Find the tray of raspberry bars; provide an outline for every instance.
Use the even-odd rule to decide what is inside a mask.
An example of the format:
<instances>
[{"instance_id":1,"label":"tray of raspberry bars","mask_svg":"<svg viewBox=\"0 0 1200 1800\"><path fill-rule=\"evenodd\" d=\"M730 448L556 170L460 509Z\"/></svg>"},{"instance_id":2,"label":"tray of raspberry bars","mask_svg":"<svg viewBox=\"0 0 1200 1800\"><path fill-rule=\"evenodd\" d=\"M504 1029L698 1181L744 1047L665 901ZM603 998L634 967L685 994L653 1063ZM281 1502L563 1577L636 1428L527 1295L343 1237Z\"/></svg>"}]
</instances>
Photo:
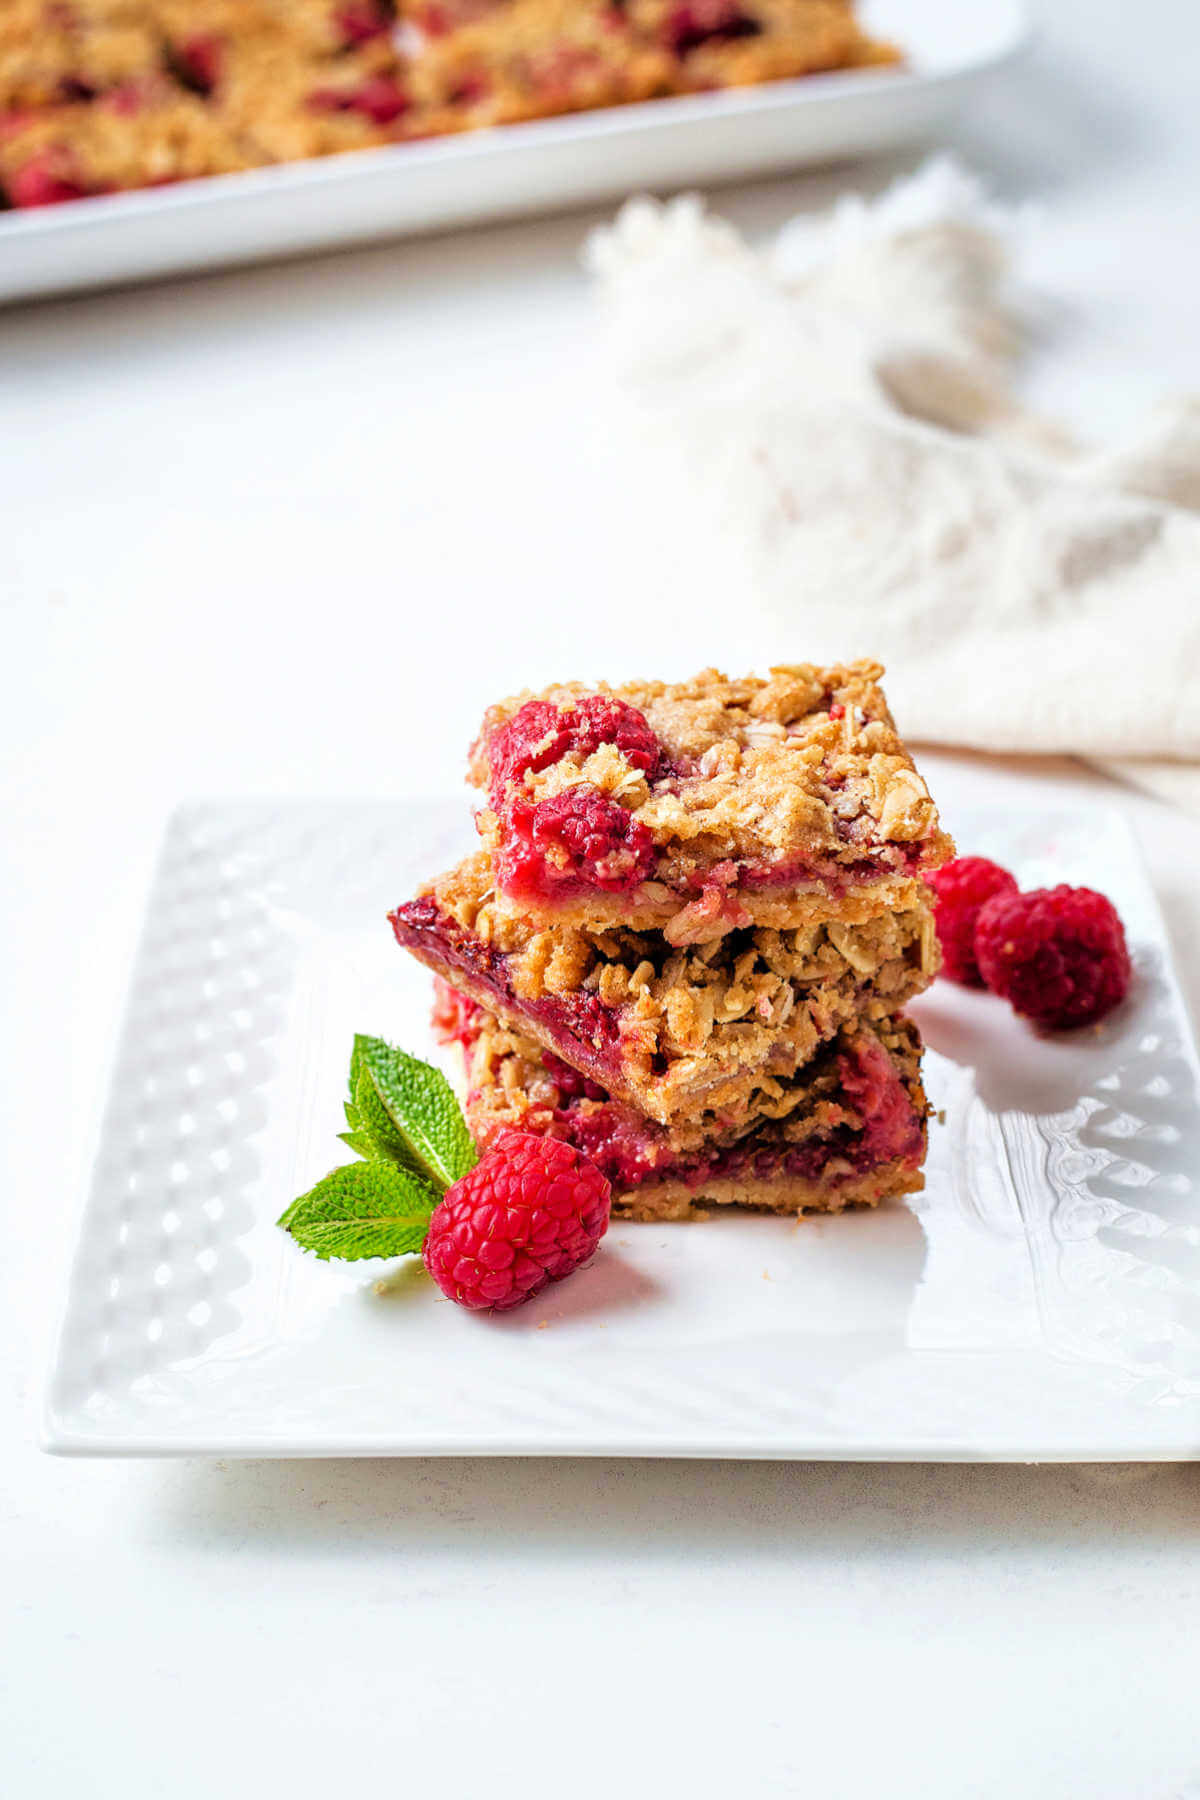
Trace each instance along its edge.
<instances>
[{"instance_id":1,"label":"tray of raspberry bars","mask_svg":"<svg viewBox=\"0 0 1200 1800\"><path fill-rule=\"evenodd\" d=\"M919 0L670 0L311 0L285 8L275 0L132 0L117 17L99 0L23 0L0 30L0 301L149 278L730 178L872 152L930 133L1021 47L1027 31L1021 0L983 0L959 9Z\"/></svg>"},{"instance_id":2,"label":"tray of raspberry bars","mask_svg":"<svg viewBox=\"0 0 1200 1800\"><path fill-rule=\"evenodd\" d=\"M937 804L892 723L874 664L594 690L572 682L491 707L469 757L476 801L187 805L171 821L140 946L47 1403L46 1447L73 1454L555 1454L955 1460L1181 1459L1200 1454L1200 1066L1161 918L1128 827L1116 812L974 807L966 777Z\"/></svg>"}]
</instances>

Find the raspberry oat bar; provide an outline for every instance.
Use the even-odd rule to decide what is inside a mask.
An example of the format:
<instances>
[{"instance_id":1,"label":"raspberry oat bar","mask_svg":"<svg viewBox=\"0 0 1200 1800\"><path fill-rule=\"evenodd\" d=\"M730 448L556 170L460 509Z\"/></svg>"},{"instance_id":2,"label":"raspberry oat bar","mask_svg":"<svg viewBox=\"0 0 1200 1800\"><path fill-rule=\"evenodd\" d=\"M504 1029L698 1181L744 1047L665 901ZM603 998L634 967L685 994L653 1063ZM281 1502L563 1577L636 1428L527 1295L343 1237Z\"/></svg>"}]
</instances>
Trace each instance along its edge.
<instances>
[{"instance_id":1,"label":"raspberry oat bar","mask_svg":"<svg viewBox=\"0 0 1200 1800\"><path fill-rule=\"evenodd\" d=\"M487 857L476 854L390 915L397 941L462 992L626 1103L660 1123L703 1109L718 1109L736 1119L748 1116L765 1085L793 1075L839 1028L856 1018L884 1018L928 985L937 971L938 955L929 891L913 878L902 889L909 904L856 919L814 917L783 930L738 928L702 944L675 945L658 933L529 924L499 902Z\"/></svg>"},{"instance_id":2,"label":"raspberry oat bar","mask_svg":"<svg viewBox=\"0 0 1200 1800\"><path fill-rule=\"evenodd\" d=\"M879 683L882 667L866 661L828 668L805 664L775 668L768 678L730 679L711 669L684 683L634 682L614 688L566 684L491 707L471 755L470 779L487 793L476 823L491 858L500 903L534 924L658 931L674 946L704 943L744 927L801 928L835 919L849 925L929 905L923 876L954 854L927 789L897 733Z\"/></svg>"},{"instance_id":3,"label":"raspberry oat bar","mask_svg":"<svg viewBox=\"0 0 1200 1800\"><path fill-rule=\"evenodd\" d=\"M479 1145L486 1150L507 1129L538 1133L566 1141L591 1160L612 1183L614 1213L633 1219L685 1219L716 1205L735 1204L788 1213L838 1210L921 1189L928 1109L920 1078L920 1039L912 1023L893 1017L849 1024L791 1080L765 1084L750 1117L728 1118L716 1109L668 1127L653 1122L440 982L434 1027L443 1042L458 1042L465 1061L468 1122Z\"/></svg>"}]
</instances>

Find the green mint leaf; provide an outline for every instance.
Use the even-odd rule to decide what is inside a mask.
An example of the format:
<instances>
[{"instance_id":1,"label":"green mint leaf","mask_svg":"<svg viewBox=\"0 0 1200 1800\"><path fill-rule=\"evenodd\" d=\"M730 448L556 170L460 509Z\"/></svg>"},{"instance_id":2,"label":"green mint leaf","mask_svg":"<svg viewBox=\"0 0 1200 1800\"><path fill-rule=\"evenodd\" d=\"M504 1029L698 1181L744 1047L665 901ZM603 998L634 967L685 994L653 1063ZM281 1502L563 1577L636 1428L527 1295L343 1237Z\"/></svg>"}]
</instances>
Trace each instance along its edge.
<instances>
[{"instance_id":1,"label":"green mint leaf","mask_svg":"<svg viewBox=\"0 0 1200 1800\"><path fill-rule=\"evenodd\" d=\"M277 1221L299 1244L322 1260L391 1257L418 1252L424 1243L430 1219L441 1196L412 1173L384 1160L353 1163L333 1171L290 1205Z\"/></svg>"},{"instance_id":2,"label":"green mint leaf","mask_svg":"<svg viewBox=\"0 0 1200 1800\"><path fill-rule=\"evenodd\" d=\"M356 1037L352 1059L353 1102L363 1128L376 1142L381 1152L432 1185L439 1195L473 1168L479 1157L452 1089L440 1071L379 1039Z\"/></svg>"},{"instance_id":3,"label":"green mint leaf","mask_svg":"<svg viewBox=\"0 0 1200 1800\"><path fill-rule=\"evenodd\" d=\"M359 1076L362 1070L365 1051L367 1046L378 1041L357 1033L353 1043L349 1074L349 1093L353 1102Z\"/></svg>"},{"instance_id":4,"label":"green mint leaf","mask_svg":"<svg viewBox=\"0 0 1200 1800\"><path fill-rule=\"evenodd\" d=\"M381 1097L370 1070L365 1063L360 1063L356 1077L354 1109L358 1123L354 1130L366 1136L372 1146L365 1154L373 1156L381 1156L402 1166L412 1167L405 1140L397 1130L392 1118Z\"/></svg>"},{"instance_id":5,"label":"green mint leaf","mask_svg":"<svg viewBox=\"0 0 1200 1800\"><path fill-rule=\"evenodd\" d=\"M381 1157L379 1147L370 1134L360 1131L350 1131L338 1134L340 1140L365 1161Z\"/></svg>"},{"instance_id":6,"label":"green mint leaf","mask_svg":"<svg viewBox=\"0 0 1200 1800\"><path fill-rule=\"evenodd\" d=\"M398 1160L391 1141L381 1141L368 1127L364 1119L362 1110L349 1100L343 1105L349 1130L338 1134L340 1140L366 1161L381 1156L389 1160ZM387 1139L395 1139L394 1129L384 1113L383 1118Z\"/></svg>"},{"instance_id":7,"label":"green mint leaf","mask_svg":"<svg viewBox=\"0 0 1200 1800\"><path fill-rule=\"evenodd\" d=\"M343 1104L348 1130L338 1134L341 1141L366 1160L378 1154L377 1148L370 1134L364 1128L358 1108L349 1100Z\"/></svg>"}]
</instances>

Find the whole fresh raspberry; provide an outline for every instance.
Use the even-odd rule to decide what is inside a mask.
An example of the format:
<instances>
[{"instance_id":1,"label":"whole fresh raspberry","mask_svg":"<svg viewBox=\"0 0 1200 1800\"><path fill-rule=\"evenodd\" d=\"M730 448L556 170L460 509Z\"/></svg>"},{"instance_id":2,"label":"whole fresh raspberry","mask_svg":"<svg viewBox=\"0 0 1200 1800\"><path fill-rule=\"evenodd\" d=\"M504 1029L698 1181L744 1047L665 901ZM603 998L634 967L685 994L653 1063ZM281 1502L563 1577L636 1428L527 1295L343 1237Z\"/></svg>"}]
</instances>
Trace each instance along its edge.
<instances>
[{"instance_id":1,"label":"whole fresh raspberry","mask_svg":"<svg viewBox=\"0 0 1200 1800\"><path fill-rule=\"evenodd\" d=\"M999 893L983 906L976 921L975 946L979 969L988 988L1010 1001L1015 1010L1043 1026L1065 1029L1093 1023L1117 1006L1127 993L1132 970L1121 920L1108 898L1090 889L1062 886L1019 894Z\"/></svg>"},{"instance_id":2,"label":"whole fresh raspberry","mask_svg":"<svg viewBox=\"0 0 1200 1800\"><path fill-rule=\"evenodd\" d=\"M504 725L492 733L487 746L492 804L500 804L509 785L519 782L525 773L542 771L571 751L586 759L604 744L613 744L633 767L653 778L661 764L661 745L642 713L628 704L610 696L592 695L565 709L540 699L527 702Z\"/></svg>"},{"instance_id":3,"label":"whole fresh raspberry","mask_svg":"<svg viewBox=\"0 0 1200 1800\"><path fill-rule=\"evenodd\" d=\"M609 1224L611 1193L608 1181L593 1164L567 1143L527 1133L506 1133L471 1172L451 1186L433 1215L422 1253L425 1266L445 1296L474 1310L505 1311L526 1302L552 1281L563 1279L593 1255Z\"/></svg>"},{"instance_id":4,"label":"whole fresh raspberry","mask_svg":"<svg viewBox=\"0 0 1200 1800\"><path fill-rule=\"evenodd\" d=\"M1001 866L985 857L967 856L952 861L926 876L936 895L934 912L936 928L943 956L943 974L968 986L983 986L975 952L975 925L980 908L990 899L1000 893L1017 894L1018 885L1013 876Z\"/></svg>"},{"instance_id":5,"label":"whole fresh raspberry","mask_svg":"<svg viewBox=\"0 0 1200 1800\"><path fill-rule=\"evenodd\" d=\"M653 840L648 830L618 803L587 783L580 783L533 805L522 799L514 799L505 811L506 837L495 861L500 885L511 896L531 895L543 898L564 898L590 887L612 892L630 889L649 876L654 860Z\"/></svg>"}]
</instances>

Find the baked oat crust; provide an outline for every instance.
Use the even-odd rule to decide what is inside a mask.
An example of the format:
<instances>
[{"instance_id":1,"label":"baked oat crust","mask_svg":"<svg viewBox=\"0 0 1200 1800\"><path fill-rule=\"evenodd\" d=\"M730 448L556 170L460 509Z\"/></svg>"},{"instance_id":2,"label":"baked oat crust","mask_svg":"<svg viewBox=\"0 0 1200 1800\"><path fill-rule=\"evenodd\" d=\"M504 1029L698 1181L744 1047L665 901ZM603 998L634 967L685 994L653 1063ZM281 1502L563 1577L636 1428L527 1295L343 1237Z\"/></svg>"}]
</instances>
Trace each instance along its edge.
<instances>
[{"instance_id":1,"label":"baked oat crust","mask_svg":"<svg viewBox=\"0 0 1200 1800\"><path fill-rule=\"evenodd\" d=\"M834 1213L855 1207L875 1207L883 1201L923 1190L924 1173L897 1161L832 1187L795 1177L766 1180L721 1179L704 1181L698 1190L677 1182L664 1181L613 1194L612 1217L635 1222L676 1222L702 1220L724 1206L799 1216L806 1213Z\"/></svg>"}]
</instances>

